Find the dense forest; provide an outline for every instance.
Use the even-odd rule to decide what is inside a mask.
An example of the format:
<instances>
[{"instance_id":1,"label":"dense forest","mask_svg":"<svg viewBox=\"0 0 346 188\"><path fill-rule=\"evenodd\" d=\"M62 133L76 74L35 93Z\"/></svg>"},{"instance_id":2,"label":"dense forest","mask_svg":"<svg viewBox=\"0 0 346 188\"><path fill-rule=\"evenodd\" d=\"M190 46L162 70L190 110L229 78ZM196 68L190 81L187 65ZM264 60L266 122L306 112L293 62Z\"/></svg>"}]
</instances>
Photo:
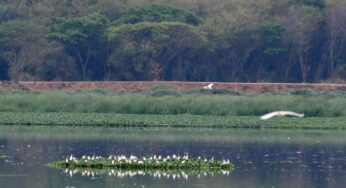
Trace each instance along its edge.
<instances>
[{"instance_id":1,"label":"dense forest","mask_svg":"<svg viewBox=\"0 0 346 188\"><path fill-rule=\"evenodd\" d=\"M160 80L203 81L264 82L318 82L326 80L346 80L346 0L340 0L163 0L159 1L151 0L0 0L0 80L24 81L29 80L62 80L66 81L79 80Z\"/></svg>"}]
</instances>

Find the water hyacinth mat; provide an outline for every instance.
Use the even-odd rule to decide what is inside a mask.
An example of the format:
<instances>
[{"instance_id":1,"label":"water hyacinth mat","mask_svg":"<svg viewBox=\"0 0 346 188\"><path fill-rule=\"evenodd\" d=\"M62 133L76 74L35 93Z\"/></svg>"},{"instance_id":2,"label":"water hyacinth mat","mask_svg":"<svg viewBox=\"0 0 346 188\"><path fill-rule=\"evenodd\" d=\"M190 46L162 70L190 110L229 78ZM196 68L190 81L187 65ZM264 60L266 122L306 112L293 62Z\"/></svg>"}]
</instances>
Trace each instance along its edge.
<instances>
[{"instance_id":1,"label":"water hyacinth mat","mask_svg":"<svg viewBox=\"0 0 346 188\"><path fill-rule=\"evenodd\" d=\"M163 176L170 177L180 177L186 178L187 174L204 175L217 173L221 173L224 175L228 175L230 171L234 168L233 164L228 160L218 160L202 158L200 157L194 158L187 155L181 156L174 155L165 157L159 156L139 157L132 155L128 157L123 155L115 156L110 156L106 158L99 156L82 156L81 158L77 158L72 155L63 160L50 163L49 166L53 168L62 169L71 176L76 173L81 172L82 175L93 176L96 174L101 174L106 173L111 176L112 175L120 177L126 176L141 175L149 174L155 177L159 177Z\"/></svg>"}]
</instances>

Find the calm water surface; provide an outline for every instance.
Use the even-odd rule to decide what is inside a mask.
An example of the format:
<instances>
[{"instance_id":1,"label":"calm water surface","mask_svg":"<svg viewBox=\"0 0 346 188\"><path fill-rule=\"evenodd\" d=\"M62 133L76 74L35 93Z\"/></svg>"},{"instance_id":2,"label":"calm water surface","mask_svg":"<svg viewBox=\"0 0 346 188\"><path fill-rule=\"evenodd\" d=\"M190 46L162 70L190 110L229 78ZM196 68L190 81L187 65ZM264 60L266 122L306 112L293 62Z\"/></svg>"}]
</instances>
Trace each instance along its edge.
<instances>
[{"instance_id":1,"label":"calm water surface","mask_svg":"<svg viewBox=\"0 0 346 188\"><path fill-rule=\"evenodd\" d=\"M272 187L285 187L289 188L296 187L334 187L344 187L346 183L346 132L340 131L308 131L250 130L232 129L228 130L218 129L135 129L111 128L67 128L62 127L54 128L44 127L40 128L34 127L5 127L0 127L0 187L31 187L39 188L96 187L213 187L240 187L244 188L261 187L265 188ZM47 163L57 160L61 160L65 156L72 154L78 157L85 155L99 155L103 156L116 155L136 155L140 156L159 155L182 155L187 153L191 156L195 157L199 156L208 158L215 157L215 159L230 159L235 165L235 169L228 175L216 174L203 176L191 175L186 179L182 178L164 177L158 178L148 174L120 177L106 174L91 176L83 176L80 172L72 175L61 170L47 168Z\"/></svg>"}]
</instances>

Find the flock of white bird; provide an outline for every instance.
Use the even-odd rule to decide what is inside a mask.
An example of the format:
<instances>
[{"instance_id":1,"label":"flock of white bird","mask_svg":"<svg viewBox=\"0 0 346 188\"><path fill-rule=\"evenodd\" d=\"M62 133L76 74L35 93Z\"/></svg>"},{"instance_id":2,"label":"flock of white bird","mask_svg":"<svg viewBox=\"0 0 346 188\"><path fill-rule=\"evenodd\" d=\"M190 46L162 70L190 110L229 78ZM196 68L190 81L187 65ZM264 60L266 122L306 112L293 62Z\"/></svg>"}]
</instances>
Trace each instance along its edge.
<instances>
[{"instance_id":1,"label":"flock of white bird","mask_svg":"<svg viewBox=\"0 0 346 188\"><path fill-rule=\"evenodd\" d=\"M261 120L267 120L272 118L276 116L281 117L287 116L300 117L304 117L304 114L302 114L290 111L275 111L273 112L272 112L265 114L260 117ZM203 89L207 90L211 90L215 89L213 87L214 83L212 83L208 84L209 85L203 87Z\"/></svg>"}]
</instances>

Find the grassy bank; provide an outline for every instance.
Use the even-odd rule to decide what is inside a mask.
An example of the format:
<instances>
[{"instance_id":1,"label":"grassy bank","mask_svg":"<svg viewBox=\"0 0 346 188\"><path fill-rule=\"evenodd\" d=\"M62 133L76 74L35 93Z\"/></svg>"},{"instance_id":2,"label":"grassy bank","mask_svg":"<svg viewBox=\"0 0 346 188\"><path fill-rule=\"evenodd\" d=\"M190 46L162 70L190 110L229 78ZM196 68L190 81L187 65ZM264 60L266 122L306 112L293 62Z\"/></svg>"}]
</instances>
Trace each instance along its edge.
<instances>
[{"instance_id":1,"label":"grassy bank","mask_svg":"<svg viewBox=\"0 0 346 188\"><path fill-rule=\"evenodd\" d=\"M116 93L102 90L88 91L59 91L55 92L3 91L0 92L0 112L63 112L86 113L111 113L134 114L183 114L206 115L254 116L258 116L271 111L280 110L289 110L303 113L308 117L329 117L346 116L346 96L345 92L335 93L315 93L307 91L298 91L290 93L280 94L267 94L245 95L235 91L221 90L209 91L205 91L198 89L199 88L186 91L181 91L168 87L158 87L146 91L134 93Z\"/></svg>"},{"instance_id":2,"label":"grassy bank","mask_svg":"<svg viewBox=\"0 0 346 188\"><path fill-rule=\"evenodd\" d=\"M103 126L126 127L185 127L232 128L281 128L290 129L294 128L311 129L346 129L346 116L340 117L317 117L295 118L276 118L266 121L261 120L256 116L214 116L208 115L204 116L196 115L152 115L144 114L140 115L134 114L123 114L101 113L26 113L0 112L0 124L5 125L20 125L55 126Z\"/></svg>"}]
</instances>

